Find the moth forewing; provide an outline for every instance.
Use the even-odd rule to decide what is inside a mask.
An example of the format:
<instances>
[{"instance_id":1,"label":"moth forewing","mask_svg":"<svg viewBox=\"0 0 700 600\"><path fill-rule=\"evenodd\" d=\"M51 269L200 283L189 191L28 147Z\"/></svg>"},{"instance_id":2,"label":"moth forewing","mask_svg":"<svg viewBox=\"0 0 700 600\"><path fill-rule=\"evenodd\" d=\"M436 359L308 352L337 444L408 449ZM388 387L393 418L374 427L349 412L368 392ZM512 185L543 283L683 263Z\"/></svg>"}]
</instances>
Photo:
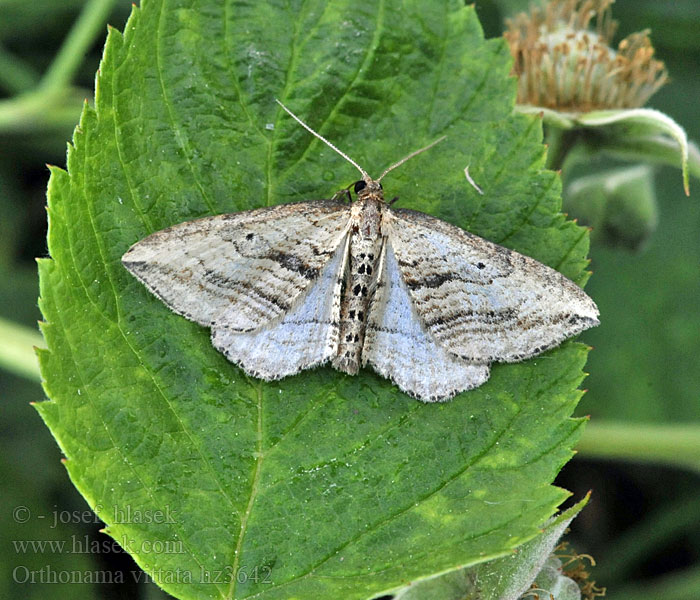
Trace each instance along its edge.
<instances>
[{"instance_id":1,"label":"moth forewing","mask_svg":"<svg viewBox=\"0 0 700 600\"><path fill-rule=\"evenodd\" d=\"M376 291L369 310L365 343L363 350L363 364L370 364L377 372L393 381L405 392L424 401L440 401L449 399L459 392L477 387L487 381L489 376L489 365L471 364L449 353L432 338L426 330L410 299L406 285L401 276L391 243L388 238L383 247L379 266L380 270Z\"/></svg>"},{"instance_id":2,"label":"moth forewing","mask_svg":"<svg viewBox=\"0 0 700 600\"><path fill-rule=\"evenodd\" d=\"M183 223L152 234L131 247L122 258L123 265L173 311L204 326L221 325L238 332L252 331L281 318L312 285L347 233L350 211L348 205L326 201L316 201L283 205L231 214L214 216Z\"/></svg>"},{"instance_id":3,"label":"moth forewing","mask_svg":"<svg viewBox=\"0 0 700 600\"><path fill-rule=\"evenodd\" d=\"M474 363L515 362L538 354L587 328L598 324L598 310L594 302L575 284L553 269L528 257L468 233L455 226L425 214L407 210L399 210L389 213L388 236L396 255L400 271L418 315L433 338L452 354Z\"/></svg>"}]
</instances>

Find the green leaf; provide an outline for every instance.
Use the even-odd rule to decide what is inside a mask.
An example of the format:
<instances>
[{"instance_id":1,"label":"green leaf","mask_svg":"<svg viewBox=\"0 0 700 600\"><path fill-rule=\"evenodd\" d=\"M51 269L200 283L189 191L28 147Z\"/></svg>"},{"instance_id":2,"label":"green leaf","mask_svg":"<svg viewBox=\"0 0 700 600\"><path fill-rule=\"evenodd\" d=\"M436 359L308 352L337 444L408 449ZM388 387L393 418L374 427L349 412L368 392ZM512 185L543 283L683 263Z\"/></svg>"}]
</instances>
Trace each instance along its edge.
<instances>
[{"instance_id":1,"label":"green leaf","mask_svg":"<svg viewBox=\"0 0 700 600\"><path fill-rule=\"evenodd\" d=\"M547 592L554 598L565 600L559 592L573 584L574 589L580 594L578 587L571 579L562 576L559 568L562 564L552 553L557 543L573 519L587 502L587 498L550 521L543 529L541 535L524 544L515 552L503 557L460 570L451 572L446 575L410 586L396 595L394 600L519 600L535 580L541 597L547 597Z\"/></svg>"},{"instance_id":2,"label":"green leaf","mask_svg":"<svg viewBox=\"0 0 700 600\"><path fill-rule=\"evenodd\" d=\"M583 421L569 418L578 400L586 349L573 341L526 363L494 366L490 382L441 405L422 405L368 370L351 378L325 367L271 384L250 379L211 347L208 331L170 312L126 272L119 259L131 244L159 228L202 216L330 195L359 177L351 166L292 121L273 101L278 98L373 174L446 133L448 139L384 179L385 191L406 207L423 210L539 259L580 283L586 280L587 233L560 215L560 182L555 173L545 172L540 120L512 114L515 91L508 50L502 40L485 41L473 9L458 2L383 1L260 3L202 1L171 3L152 0L133 12L123 34L111 29L97 82L95 110L86 105L68 157L68 172L53 168L49 185L50 259L40 260L42 327L49 348L39 355L49 401L38 407L66 456L69 476L107 525L107 530L165 590L180 598L369 598L417 580L497 557L534 537L568 493L549 484L570 455ZM485 193L481 197L463 178L465 165Z\"/></svg>"},{"instance_id":3,"label":"green leaf","mask_svg":"<svg viewBox=\"0 0 700 600\"><path fill-rule=\"evenodd\" d=\"M587 153L602 152L628 160L676 166L681 168L683 187L686 195L690 195L689 186L689 174L700 178L700 155L696 145L688 141L685 130L669 116L657 110L646 108L622 109L593 111L588 113L569 113L556 111L548 108L525 105L517 105L516 110L522 114L541 115L547 125L563 130L582 129L594 132L596 136L587 136L585 140L589 146Z\"/></svg>"},{"instance_id":4,"label":"green leaf","mask_svg":"<svg viewBox=\"0 0 700 600\"><path fill-rule=\"evenodd\" d=\"M654 142L660 145L664 139L676 142L677 165L681 167L685 193L689 196L689 171L688 167L689 153L689 143L684 129L669 116L657 110L646 108L636 108L637 109L595 111L581 115L578 120L582 125L592 128L607 128L606 142L601 145L603 149L612 153L618 152L623 155L628 154L636 155L641 153L644 148L653 147ZM635 153L635 147L638 142L640 150ZM646 158L655 158L653 153Z\"/></svg>"}]
</instances>

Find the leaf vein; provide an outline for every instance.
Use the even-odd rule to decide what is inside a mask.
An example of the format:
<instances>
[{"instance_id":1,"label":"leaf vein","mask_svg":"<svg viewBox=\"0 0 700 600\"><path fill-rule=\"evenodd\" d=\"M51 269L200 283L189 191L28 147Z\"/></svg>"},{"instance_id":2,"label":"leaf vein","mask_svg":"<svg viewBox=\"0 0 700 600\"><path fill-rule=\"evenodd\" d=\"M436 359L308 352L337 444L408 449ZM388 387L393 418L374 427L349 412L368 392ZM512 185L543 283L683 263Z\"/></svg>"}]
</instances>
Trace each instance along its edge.
<instances>
[{"instance_id":1,"label":"leaf vein","mask_svg":"<svg viewBox=\"0 0 700 600\"><path fill-rule=\"evenodd\" d=\"M367 51L361 65L357 69L347 85L345 90L336 101L334 106L318 127L317 132L322 135L327 124L332 121L339 112L341 104L360 77L360 75L371 62L375 56L384 22L385 0L380 0L377 10L376 25L371 43L367 45ZM312 136L308 136L308 142L295 162L290 165L288 170L292 170L299 164L304 161L317 139ZM286 101L287 95L287 86L285 86L284 97ZM280 107L278 116L282 110Z\"/></svg>"},{"instance_id":2,"label":"leaf vein","mask_svg":"<svg viewBox=\"0 0 700 600\"><path fill-rule=\"evenodd\" d=\"M54 316L60 324L62 329L65 333L65 339L67 347L75 369L76 376L80 382L82 388L85 392L85 396L90 405L92 410L105 432L111 443L114 450L121 458L123 463L129 468L141 485L153 503L153 506L163 506L168 504L168 502L159 502L154 494L155 486L153 489L148 486L128 457L121 449L100 411L95 404L90 384L88 385L82 374L80 367L80 363L77 359L73 343L68 332L71 330L63 321L60 310L56 310ZM200 560L195 552L186 541L187 538L184 529L176 520L173 526L178 530L180 539L194 561L203 569L207 563ZM66 459L70 460L69 455ZM109 527L109 523L105 521Z\"/></svg>"},{"instance_id":3,"label":"leaf vein","mask_svg":"<svg viewBox=\"0 0 700 600\"><path fill-rule=\"evenodd\" d=\"M277 589L313 575L317 569L345 548L389 523L395 520L414 508L417 503L425 502L441 491L484 458L499 442L502 437L510 428L521 411L520 406L509 420L492 439L491 443L486 446L481 452L441 483L418 500L390 515L374 524L372 528L362 531L338 546L306 571L293 579L278 585ZM254 594L249 598L254 598L260 594Z\"/></svg>"},{"instance_id":4,"label":"leaf vein","mask_svg":"<svg viewBox=\"0 0 700 600\"><path fill-rule=\"evenodd\" d=\"M163 76L163 70L161 50L161 43L163 38L162 31L162 16L167 11L165 5L167 0L163 0L158 13L156 32L155 49L155 57L157 76L167 116L173 131L175 140L177 144L182 150L184 159L193 178L195 184L198 189L201 196L212 214L217 214L214 204L205 189L197 174L191 159L192 149L189 142L185 137L175 118L175 110L172 102L168 95L167 90Z\"/></svg>"}]
</instances>

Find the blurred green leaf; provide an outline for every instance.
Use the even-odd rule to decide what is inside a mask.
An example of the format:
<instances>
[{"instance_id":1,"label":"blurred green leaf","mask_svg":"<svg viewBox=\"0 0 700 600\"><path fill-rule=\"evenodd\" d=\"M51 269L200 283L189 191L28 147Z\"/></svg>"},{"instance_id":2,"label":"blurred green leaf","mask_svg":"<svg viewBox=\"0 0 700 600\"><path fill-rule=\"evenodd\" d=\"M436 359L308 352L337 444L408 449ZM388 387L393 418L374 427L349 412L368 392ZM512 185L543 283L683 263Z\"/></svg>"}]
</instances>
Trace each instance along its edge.
<instances>
[{"instance_id":1,"label":"blurred green leaf","mask_svg":"<svg viewBox=\"0 0 700 600\"><path fill-rule=\"evenodd\" d=\"M65 88L53 93L47 93L39 91L32 91L10 99L0 100L0 135L20 134L24 135L41 133L45 134L54 130L66 130L69 124L79 117L82 105L86 95L79 90L71 88Z\"/></svg>"},{"instance_id":2,"label":"blurred green leaf","mask_svg":"<svg viewBox=\"0 0 700 600\"><path fill-rule=\"evenodd\" d=\"M0 442L0 477L3 483L3 492L0 498L0 524L3 534L3 559L0 563L0 597L39 600L76 597L76 584L67 581L59 582L58 577L65 578L67 574L94 574L98 566L92 553L65 551L75 549L75 541L81 542L86 531L76 530L74 524L61 523L54 515L63 510L87 510L78 495L71 497L60 492L64 475L54 441L44 434L45 427L28 402L41 400L42 394L40 386L0 370L0 385L3 414ZM88 581L78 587L81 600L99 600L101 587ZM61 503L58 512L56 502L60 497Z\"/></svg>"},{"instance_id":3,"label":"blurred green leaf","mask_svg":"<svg viewBox=\"0 0 700 600\"><path fill-rule=\"evenodd\" d=\"M9 269L14 263L17 240L20 234L23 214L21 207L23 199L19 183L11 166L2 161L0 165L0 272L7 277Z\"/></svg>"},{"instance_id":4,"label":"blurred green leaf","mask_svg":"<svg viewBox=\"0 0 700 600\"><path fill-rule=\"evenodd\" d=\"M643 519L638 520L619 537L609 540L602 555L598 556L596 575L602 581L633 579L638 565L648 561L649 557L661 549L673 547L674 541L686 533L697 529L697 510L698 502L697 493L691 489L690 493L686 492L682 498L671 497L669 503L655 505Z\"/></svg>"},{"instance_id":5,"label":"blurred green leaf","mask_svg":"<svg viewBox=\"0 0 700 600\"><path fill-rule=\"evenodd\" d=\"M662 135L631 137L619 136L614 144L608 145L597 140L593 141L593 150L599 149L604 153L616 158L631 162L641 162L678 167L682 158L679 146L674 140ZM688 141L687 173L700 180L700 152L694 142Z\"/></svg>"},{"instance_id":6,"label":"blurred green leaf","mask_svg":"<svg viewBox=\"0 0 700 600\"><path fill-rule=\"evenodd\" d=\"M700 4L695 0L675 0L671 2L658 2L658 0L617 0L614 9L616 17L620 20L621 36L627 35L628 32L650 28L655 47L661 51L657 55L666 60L671 51L689 54L700 49L700 41L697 34L697 24L700 20Z\"/></svg>"},{"instance_id":7,"label":"blurred green leaf","mask_svg":"<svg viewBox=\"0 0 700 600\"><path fill-rule=\"evenodd\" d=\"M603 132L605 140L597 144L606 151L614 154L617 150L621 153L635 152L635 147L639 147L637 153L642 154L644 149L654 148L651 142L670 138L676 143L677 165L681 168L685 193L689 196L689 172L688 163L689 157L688 140L685 130L669 116L657 110L646 108L636 108L634 109L598 111L582 114L577 118L577 122L586 127ZM656 162L654 154L644 153L646 160Z\"/></svg>"},{"instance_id":8,"label":"blurred green leaf","mask_svg":"<svg viewBox=\"0 0 700 600\"><path fill-rule=\"evenodd\" d=\"M63 90L70 85L78 68L83 61L86 51L94 41L97 33L103 26L114 5L117 0L89 0L85 4L62 45L42 79L39 85L39 90L50 94Z\"/></svg>"},{"instance_id":9,"label":"blurred green leaf","mask_svg":"<svg viewBox=\"0 0 700 600\"><path fill-rule=\"evenodd\" d=\"M44 133L52 129L61 129L69 122L74 122L80 113L80 106L85 94L71 86L76 73L83 61L86 52L110 13L116 0L88 0L84 6L52 62L35 88L18 93L15 97L0 100L0 134L40 131ZM18 74L11 71L5 74L15 76L9 81L19 87ZM0 70L4 66L0 60Z\"/></svg>"},{"instance_id":10,"label":"blurred green leaf","mask_svg":"<svg viewBox=\"0 0 700 600\"><path fill-rule=\"evenodd\" d=\"M528 10L531 4L543 4L545 0L491 0L500 10L504 19L512 17L519 13Z\"/></svg>"},{"instance_id":11,"label":"blurred green leaf","mask_svg":"<svg viewBox=\"0 0 700 600\"><path fill-rule=\"evenodd\" d=\"M74 524L53 523L58 502L61 510L87 510L84 503L77 493L63 493L65 474L55 442L45 434L45 426L30 404L41 400L43 395L38 381L18 377L0 368L0 400L2 404L2 420L0 424L0 478L2 482L2 494L0 498L0 526L4 539L2 559L0 563L0 598L21 598L25 600L41 600L71 597L77 587L70 583L37 583L42 569L44 574L94 571L97 566L92 555L65 552L65 546L70 546L75 536L81 540L85 530L76 530ZM39 317L35 302L38 290L35 268L0 270L0 320L11 317L28 329ZM80 599L90 600L98 598L97 586L80 585ZM36 364L34 353L29 346L27 352ZM52 544L64 544L63 550Z\"/></svg>"},{"instance_id":12,"label":"blurred green leaf","mask_svg":"<svg viewBox=\"0 0 700 600\"><path fill-rule=\"evenodd\" d=\"M653 582L645 581L632 583L618 590L613 594L608 594L609 600L637 600L641 598L645 600L696 600L700 587L700 567L690 567L685 569L675 570L671 573L662 577L655 578Z\"/></svg>"},{"instance_id":13,"label":"blurred green leaf","mask_svg":"<svg viewBox=\"0 0 700 600\"><path fill-rule=\"evenodd\" d=\"M647 165L636 165L612 170L603 171L573 180L567 187L565 195L565 209L583 224L593 228L591 237L594 242L601 242L611 246L619 246L632 250L640 250L657 227L658 217L654 189L653 170Z\"/></svg>"},{"instance_id":14,"label":"blurred green leaf","mask_svg":"<svg viewBox=\"0 0 700 600\"><path fill-rule=\"evenodd\" d=\"M591 293L598 303L602 315L600 328L584 333L584 340L596 348L590 355L588 369L591 374L586 383L591 392L585 397L582 409L594 418L654 424L698 422L700 418L700 405L697 401L700 378L697 359L700 354L700 303L700 279L697 274L700 261L700 206L694 198L683 200L674 172L666 169L656 177L656 192L659 210L659 226L642 254L631 254L597 246L593 250L594 277L591 283Z\"/></svg>"},{"instance_id":15,"label":"blurred green leaf","mask_svg":"<svg viewBox=\"0 0 700 600\"><path fill-rule=\"evenodd\" d=\"M489 384L442 405L424 405L399 393L393 385L368 371L349 379L325 367L274 383L250 380L211 347L207 331L169 312L122 268L119 258L133 242L162 227L195 217L330 195L357 177L353 168L291 121L273 101L276 96L373 173L445 133L449 139L384 182L389 195L400 194L401 205L429 212L551 264L578 282L586 281L587 233L560 215L559 178L543 170L540 121L512 114L514 93L508 49L500 39L485 43L473 10L457 2L303 2L284 9L262 4L239 6L230 14L218 0L202 0L194 10L153 0L134 12L123 34L111 30L98 78L95 109L86 106L68 158L68 173L54 167L49 185L50 259L40 261L41 301L49 350L39 355L49 401L38 407L65 453L71 479L108 525L107 532L125 545L141 566L177 597L364 598L504 553L536 536L567 493L548 484L570 455L582 422L568 418L578 400L586 348L572 342L527 363L495 366ZM166 522L141 522L119 518L127 509L171 514ZM465 181L462 171L466 164L486 194L480 197ZM152 553L153 543L169 544L178 551Z\"/></svg>"},{"instance_id":16,"label":"blurred green leaf","mask_svg":"<svg viewBox=\"0 0 700 600\"><path fill-rule=\"evenodd\" d=\"M50 36L60 32L63 27L73 22L77 14L88 4L103 1L101 0L62 0L58 3L54 0L33 0L29 3L25 0L0 0L0 39L12 41L13 45L24 38L39 54L45 49L38 46L37 32L48 32ZM113 12L117 15L127 14L133 3L131 0L114 0L116 7Z\"/></svg>"},{"instance_id":17,"label":"blurred green leaf","mask_svg":"<svg viewBox=\"0 0 700 600\"><path fill-rule=\"evenodd\" d=\"M38 75L31 65L30 65L17 56L13 55L0 46L0 86L10 93L21 93L33 87L39 80Z\"/></svg>"},{"instance_id":18,"label":"blurred green leaf","mask_svg":"<svg viewBox=\"0 0 700 600\"><path fill-rule=\"evenodd\" d=\"M696 365L700 350L700 279L697 274L700 261L700 207L691 181L691 198L686 201L681 195L675 171L662 167L655 176L655 191L659 213L659 226L642 253L633 255L594 245L592 252L594 275L588 290L601 309L601 326L581 336L596 349L590 355L587 371L591 373L585 384L590 390L581 405L582 414L590 413L594 423L599 419L655 424L700 422L700 404L697 400L700 387L700 370ZM661 3L651 0L616 0L613 16L620 21L620 37L638 29L651 28L657 58L666 61L672 81L654 96L652 105L684 126L690 139L700 140L700 130L695 99L700 97L700 79L698 75L700 39L696 32L700 5L695 0ZM657 470L651 476L646 466L635 469L628 465L623 469L635 472L634 479L641 487L634 493L650 495L660 488L669 502L675 497L670 481L682 480L698 494L697 482L684 471L672 472L661 481ZM588 154L587 162L576 165L576 177L584 173L584 167L605 168L612 162L607 154L597 158ZM697 528L691 535L676 540L677 545L700 539ZM677 154L677 145L669 140L667 165ZM693 550L683 549L684 554L697 553L700 545L693 541ZM691 175L693 166L693 145L689 147ZM649 561L636 565L640 571ZM625 160L639 160L629 154ZM654 151L658 157L662 154L658 147ZM660 507L664 500L656 496Z\"/></svg>"}]
</instances>

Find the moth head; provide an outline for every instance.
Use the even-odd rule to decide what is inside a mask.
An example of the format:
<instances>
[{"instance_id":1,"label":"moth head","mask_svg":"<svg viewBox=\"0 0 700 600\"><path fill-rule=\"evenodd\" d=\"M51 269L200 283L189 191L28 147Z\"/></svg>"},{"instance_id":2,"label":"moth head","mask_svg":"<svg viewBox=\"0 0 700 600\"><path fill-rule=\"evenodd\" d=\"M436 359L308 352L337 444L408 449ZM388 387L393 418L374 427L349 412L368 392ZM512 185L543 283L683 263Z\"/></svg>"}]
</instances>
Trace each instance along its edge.
<instances>
[{"instance_id":1,"label":"moth head","mask_svg":"<svg viewBox=\"0 0 700 600\"><path fill-rule=\"evenodd\" d=\"M359 197L365 196L371 194L376 194L382 192L383 189L381 183L370 178L366 179L360 180L354 184L354 190L355 194Z\"/></svg>"}]
</instances>

